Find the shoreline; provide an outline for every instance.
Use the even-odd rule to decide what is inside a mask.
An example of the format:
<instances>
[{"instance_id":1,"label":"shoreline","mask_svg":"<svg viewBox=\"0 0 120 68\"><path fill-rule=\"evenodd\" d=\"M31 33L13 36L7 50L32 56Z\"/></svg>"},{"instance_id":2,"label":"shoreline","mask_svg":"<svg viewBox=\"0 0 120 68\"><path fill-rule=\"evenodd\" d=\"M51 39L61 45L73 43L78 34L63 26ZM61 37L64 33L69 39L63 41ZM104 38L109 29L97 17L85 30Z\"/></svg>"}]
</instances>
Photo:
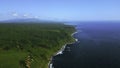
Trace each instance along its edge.
<instances>
[{"instance_id":1,"label":"shoreline","mask_svg":"<svg viewBox=\"0 0 120 68\"><path fill-rule=\"evenodd\" d=\"M64 44L60 50L57 50L59 51L55 53L50 59L49 63L48 64L48 68L55 68L51 65L54 65L52 64L53 56L54 56L58 55L63 54L64 49L65 49L68 44L73 44L73 43L78 41L78 39L73 37L74 34L78 33L78 31L76 31L72 33L71 36L71 37L75 39L76 40L70 43L66 43L65 46Z\"/></svg>"}]
</instances>

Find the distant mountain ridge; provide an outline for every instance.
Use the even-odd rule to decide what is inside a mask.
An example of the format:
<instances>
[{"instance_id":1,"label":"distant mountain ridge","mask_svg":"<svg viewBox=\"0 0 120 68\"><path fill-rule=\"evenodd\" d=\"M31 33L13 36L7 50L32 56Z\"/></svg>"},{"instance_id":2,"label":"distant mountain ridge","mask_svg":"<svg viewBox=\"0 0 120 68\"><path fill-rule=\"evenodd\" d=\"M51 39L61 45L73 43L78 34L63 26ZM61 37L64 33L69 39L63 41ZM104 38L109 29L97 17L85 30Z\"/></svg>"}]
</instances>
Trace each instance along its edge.
<instances>
[{"instance_id":1,"label":"distant mountain ridge","mask_svg":"<svg viewBox=\"0 0 120 68\"><path fill-rule=\"evenodd\" d=\"M44 22L49 23L53 22L54 23L56 21L43 20L42 20L35 18L21 18L17 19L12 19L8 20L0 21L0 23L40 23Z\"/></svg>"}]
</instances>

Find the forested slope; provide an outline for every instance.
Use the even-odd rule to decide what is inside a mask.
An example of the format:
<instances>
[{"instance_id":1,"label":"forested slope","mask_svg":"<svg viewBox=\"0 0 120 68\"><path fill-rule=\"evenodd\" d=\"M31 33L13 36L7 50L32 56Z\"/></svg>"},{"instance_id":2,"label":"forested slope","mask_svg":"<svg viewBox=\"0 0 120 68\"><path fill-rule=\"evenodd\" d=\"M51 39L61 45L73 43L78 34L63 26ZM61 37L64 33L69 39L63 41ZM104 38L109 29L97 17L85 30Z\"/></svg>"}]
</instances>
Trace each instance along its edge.
<instances>
[{"instance_id":1,"label":"forested slope","mask_svg":"<svg viewBox=\"0 0 120 68\"><path fill-rule=\"evenodd\" d=\"M49 23L46 24L42 23L9 23L1 23L0 26L0 68L47 68L48 64L49 61L51 56L56 52L66 43L74 41L74 40L71 36L71 32L72 34L75 30L73 26L61 24Z\"/></svg>"}]
</instances>

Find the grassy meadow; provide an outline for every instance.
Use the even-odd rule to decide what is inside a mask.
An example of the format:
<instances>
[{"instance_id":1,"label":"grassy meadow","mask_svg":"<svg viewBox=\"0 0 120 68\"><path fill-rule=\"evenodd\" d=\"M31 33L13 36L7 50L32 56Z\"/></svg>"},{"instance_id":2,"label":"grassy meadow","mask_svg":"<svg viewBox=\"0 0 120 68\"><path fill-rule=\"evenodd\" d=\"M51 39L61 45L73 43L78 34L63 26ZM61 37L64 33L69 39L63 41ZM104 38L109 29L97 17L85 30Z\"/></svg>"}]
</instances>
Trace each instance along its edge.
<instances>
[{"instance_id":1,"label":"grassy meadow","mask_svg":"<svg viewBox=\"0 0 120 68\"><path fill-rule=\"evenodd\" d=\"M73 26L61 24L50 23L44 24L46 23L0 23L0 68L46 68L48 67L48 63L50 59L51 56L56 52L66 43L68 43L74 41L74 40L71 36L71 32L72 34L75 30Z\"/></svg>"}]
</instances>

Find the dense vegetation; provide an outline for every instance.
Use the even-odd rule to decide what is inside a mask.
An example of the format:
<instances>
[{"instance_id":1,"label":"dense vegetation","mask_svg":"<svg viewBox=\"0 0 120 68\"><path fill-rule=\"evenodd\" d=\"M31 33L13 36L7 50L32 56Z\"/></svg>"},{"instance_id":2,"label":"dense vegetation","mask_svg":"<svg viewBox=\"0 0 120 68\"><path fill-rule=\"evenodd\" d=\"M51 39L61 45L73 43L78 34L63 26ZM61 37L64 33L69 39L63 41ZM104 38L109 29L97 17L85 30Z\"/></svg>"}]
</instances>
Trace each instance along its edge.
<instances>
[{"instance_id":1,"label":"dense vegetation","mask_svg":"<svg viewBox=\"0 0 120 68\"><path fill-rule=\"evenodd\" d=\"M47 68L48 64L49 61L51 56L56 52L66 43L74 41L75 40L71 37L71 33L75 32L73 26L61 24L56 24L48 23L50 24L38 23L31 23L27 24L23 23L1 23L0 26L0 68Z\"/></svg>"}]
</instances>

